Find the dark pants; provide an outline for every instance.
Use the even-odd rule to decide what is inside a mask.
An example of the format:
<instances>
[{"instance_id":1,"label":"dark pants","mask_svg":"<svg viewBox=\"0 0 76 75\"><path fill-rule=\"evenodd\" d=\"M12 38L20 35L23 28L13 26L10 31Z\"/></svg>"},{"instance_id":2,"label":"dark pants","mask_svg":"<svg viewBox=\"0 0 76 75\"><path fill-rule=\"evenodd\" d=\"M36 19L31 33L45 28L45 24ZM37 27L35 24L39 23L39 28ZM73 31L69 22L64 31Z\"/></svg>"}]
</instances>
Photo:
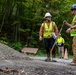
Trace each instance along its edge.
<instances>
[{"instance_id":1,"label":"dark pants","mask_svg":"<svg viewBox=\"0 0 76 75\"><path fill-rule=\"evenodd\" d=\"M44 38L45 48L46 46L46 51L47 55L51 56L50 55L50 51L55 41L53 38ZM55 57L55 47L54 50L52 52L52 57Z\"/></svg>"}]
</instances>

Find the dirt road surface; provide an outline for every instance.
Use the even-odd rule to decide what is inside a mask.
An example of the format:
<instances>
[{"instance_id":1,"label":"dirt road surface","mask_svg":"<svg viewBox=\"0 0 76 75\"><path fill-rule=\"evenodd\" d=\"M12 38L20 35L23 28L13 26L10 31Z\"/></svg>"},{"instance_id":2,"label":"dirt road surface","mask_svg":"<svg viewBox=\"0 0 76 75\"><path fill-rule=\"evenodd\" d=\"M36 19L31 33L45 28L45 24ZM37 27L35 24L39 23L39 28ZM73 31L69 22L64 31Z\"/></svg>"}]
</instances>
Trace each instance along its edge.
<instances>
[{"instance_id":1,"label":"dirt road surface","mask_svg":"<svg viewBox=\"0 0 76 75\"><path fill-rule=\"evenodd\" d=\"M10 72L12 71L8 72L0 72L0 75L76 75L76 66L71 66L70 64L70 60L62 60L65 62L63 62L58 59L55 59L59 61L55 62L45 62L43 58L43 60L39 59L41 60L34 58L36 59L26 60L4 60L0 61L0 66L1 70L2 68L6 69L4 68L8 67L8 70L12 68L13 69L15 69L19 72Z\"/></svg>"},{"instance_id":2,"label":"dirt road surface","mask_svg":"<svg viewBox=\"0 0 76 75\"><path fill-rule=\"evenodd\" d=\"M31 57L26 55L22 53L20 53L13 49L3 44L0 44L0 75L76 75L76 66L71 66L70 64L72 60L72 59L67 60L61 59L56 58L57 62L46 62L44 61L46 57Z\"/></svg>"}]
</instances>

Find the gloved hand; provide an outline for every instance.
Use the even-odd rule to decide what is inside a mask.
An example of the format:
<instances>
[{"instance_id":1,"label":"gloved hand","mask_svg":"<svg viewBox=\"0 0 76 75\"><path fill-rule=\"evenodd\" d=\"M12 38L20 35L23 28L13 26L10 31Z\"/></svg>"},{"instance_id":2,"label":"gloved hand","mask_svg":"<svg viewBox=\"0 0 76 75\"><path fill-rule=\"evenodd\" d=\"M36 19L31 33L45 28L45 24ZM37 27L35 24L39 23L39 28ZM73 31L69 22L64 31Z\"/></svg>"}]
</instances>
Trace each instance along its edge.
<instances>
[{"instance_id":1,"label":"gloved hand","mask_svg":"<svg viewBox=\"0 0 76 75\"><path fill-rule=\"evenodd\" d=\"M40 36L39 38L40 42L42 40L42 36Z\"/></svg>"}]
</instances>

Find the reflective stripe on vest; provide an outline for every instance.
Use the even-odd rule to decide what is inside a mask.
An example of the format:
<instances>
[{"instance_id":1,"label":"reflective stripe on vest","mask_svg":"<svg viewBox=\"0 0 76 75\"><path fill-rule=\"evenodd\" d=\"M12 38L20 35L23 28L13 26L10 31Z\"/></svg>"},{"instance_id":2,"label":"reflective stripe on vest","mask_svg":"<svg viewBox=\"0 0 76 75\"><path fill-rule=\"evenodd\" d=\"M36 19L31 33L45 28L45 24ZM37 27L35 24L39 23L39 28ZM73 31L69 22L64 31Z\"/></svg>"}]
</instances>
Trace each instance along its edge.
<instances>
[{"instance_id":1,"label":"reflective stripe on vest","mask_svg":"<svg viewBox=\"0 0 76 75\"><path fill-rule=\"evenodd\" d=\"M72 36L76 36L76 29L72 29L70 33L71 35ZM76 18L76 14L73 19L72 24L74 27L74 22Z\"/></svg>"},{"instance_id":2,"label":"reflective stripe on vest","mask_svg":"<svg viewBox=\"0 0 76 75\"><path fill-rule=\"evenodd\" d=\"M53 29L53 25L51 21L49 28L48 26L45 22L44 26L44 30L43 37L52 37Z\"/></svg>"}]
</instances>

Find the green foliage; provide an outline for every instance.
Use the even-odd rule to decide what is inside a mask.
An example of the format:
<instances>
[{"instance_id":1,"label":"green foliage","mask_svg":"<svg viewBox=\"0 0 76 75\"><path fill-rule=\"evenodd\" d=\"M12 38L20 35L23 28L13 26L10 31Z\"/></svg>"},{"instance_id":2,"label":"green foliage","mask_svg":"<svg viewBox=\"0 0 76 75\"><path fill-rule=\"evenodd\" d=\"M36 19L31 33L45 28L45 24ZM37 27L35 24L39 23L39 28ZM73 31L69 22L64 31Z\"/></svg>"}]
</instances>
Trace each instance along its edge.
<instances>
[{"instance_id":1,"label":"green foliage","mask_svg":"<svg viewBox=\"0 0 76 75\"><path fill-rule=\"evenodd\" d=\"M0 42L1 43L8 45L8 42L6 37L1 37Z\"/></svg>"},{"instance_id":2,"label":"green foliage","mask_svg":"<svg viewBox=\"0 0 76 75\"><path fill-rule=\"evenodd\" d=\"M36 55L39 56L46 56L45 50L39 50Z\"/></svg>"},{"instance_id":3,"label":"green foliage","mask_svg":"<svg viewBox=\"0 0 76 75\"><path fill-rule=\"evenodd\" d=\"M20 23L20 21L15 21L11 24L14 25L19 25Z\"/></svg>"},{"instance_id":4,"label":"green foliage","mask_svg":"<svg viewBox=\"0 0 76 75\"><path fill-rule=\"evenodd\" d=\"M24 33L31 31L28 27L28 29L24 29L20 28L19 30L22 32L26 32Z\"/></svg>"},{"instance_id":5,"label":"green foliage","mask_svg":"<svg viewBox=\"0 0 76 75\"><path fill-rule=\"evenodd\" d=\"M8 42L1 40L0 39L0 43L2 43L8 45Z\"/></svg>"},{"instance_id":6,"label":"green foliage","mask_svg":"<svg viewBox=\"0 0 76 75\"><path fill-rule=\"evenodd\" d=\"M43 41L40 42L39 39L39 29L41 24L44 20L44 16L46 12L50 12L51 13L53 17L52 16L52 20L56 22L56 24L57 24L59 31L63 22L63 20L67 20L70 24L72 20L73 15L72 17L70 10L70 9L72 5L72 4L76 3L76 1L74 0L0 0L0 28L1 32L0 36L1 42L6 42L8 44L9 42L9 46L13 41L14 45L13 43L13 48L18 49L20 50L22 47L22 42L23 44L23 45L28 44L28 46L33 47L38 47L40 50L45 48L44 45ZM64 38L66 42L65 44L71 49L70 43L72 43L71 39L73 38L69 38L70 36L66 34L66 30L67 28L65 25L62 31L62 35ZM8 38L5 40L4 41L1 37ZM7 34L5 37L4 34ZM20 42L17 42L18 41ZM17 43L14 43L15 42ZM70 52L71 54L71 51Z\"/></svg>"},{"instance_id":7,"label":"green foliage","mask_svg":"<svg viewBox=\"0 0 76 75\"><path fill-rule=\"evenodd\" d=\"M15 50L21 51L21 50L23 47L22 43L20 42L16 42L12 44L12 48L17 49Z\"/></svg>"},{"instance_id":8,"label":"green foliage","mask_svg":"<svg viewBox=\"0 0 76 75\"><path fill-rule=\"evenodd\" d=\"M42 57L46 56L46 55L45 51L47 50L37 50L39 51L35 54L31 53L27 53L28 55L33 56L44 56Z\"/></svg>"}]
</instances>

